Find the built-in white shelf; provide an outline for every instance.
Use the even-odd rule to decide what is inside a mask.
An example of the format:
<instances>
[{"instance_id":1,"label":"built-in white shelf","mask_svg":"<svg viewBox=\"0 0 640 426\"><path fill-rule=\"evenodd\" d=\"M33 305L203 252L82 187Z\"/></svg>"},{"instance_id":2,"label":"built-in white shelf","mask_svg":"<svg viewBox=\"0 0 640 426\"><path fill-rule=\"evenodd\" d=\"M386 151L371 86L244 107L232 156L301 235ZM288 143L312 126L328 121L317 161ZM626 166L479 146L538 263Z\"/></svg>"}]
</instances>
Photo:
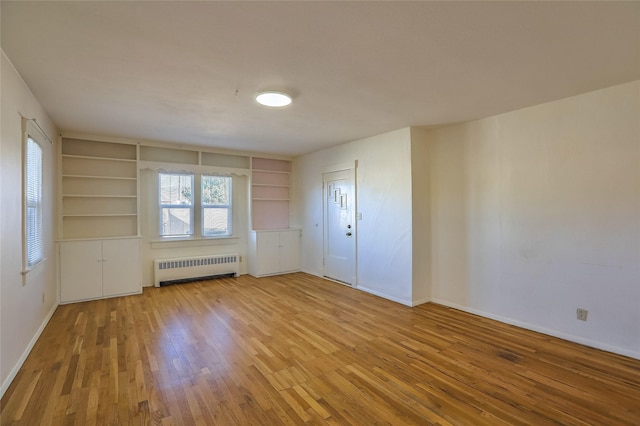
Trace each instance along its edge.
<instances>
[{"instance_id":1,"label":"built-in white shelf","mask_svg":"<svg viewBox=\"0 0 640 426\"><path fill-rule=\"evenodd\" d=\"M134 177L130 177L108 176L104 176L82 175L73 175L65 174L61 176L64 178L70 178L91 179L96 179L117 180L130 180L134 181L138 180Z\"/></svg>"},{"instance_id":2,"label":"built-in white shelf","mask_svg":"<svg viewBox=\"0 0 640 426\"><path fill-rule=\"evenodd\" d=\"M62 197L65 198L132 198L134 199L138 197L135 195L97 195L75 194L63 194Z\"/></svg>"},{"instance_id":3,"label":"built-in white shelf","mask_svg":"<svg viewBox=\"0 0 640 426\"><path fill-rule=\"evenodd\" d=\"M289 224L290 185L291 161L276 159L253 157L251 173L252 179L251 191L252 211L252 229L257 230L268 230L288 228Z\"/></svg>"},{"instance_id":4,"label":"built-in white shelf","mask_svg":"<svg viewBox=\"0 0 640 426\"><path fill-rule=\"evenodd\" d=\"M105 213L101 213L99 214L63 214L63 217L121 217L132 216L134 217L138 215L136 214L117 213L111 214Z\"/></svg>"},{"instance_id":5,"label":"built-in white shelf","mask_svg":"<svg viewBox=\"0 0 640 426\"><path fill-rule=\"evenodd\" d=\"M138 169L137 165L138 147L134 144L63 138L60 151L61 171L61 232L63 240L90 238L106 238L138 236Z\"/></svg>"},{"instance_id":6,"label":"built-in white shelf","mask_svg":"<svg viewBox=\"0 0 640 426\"><path fill-rule=\"evenodd\" d=\"M257 172L275 173L276 174L280 173L283 174L290 174L291 172L289 171L277 170L261 169L257 168L253 168L252 171ZM285 161L283 160L277 160L280 161Z\"/></svg>"},{"instance_id":7,"label":"built-in white shelf","mask_svg":"<svg viewBox=\"0 0 640 426\"><path fill-rule=\"evenodd\" d=\"M79 155L63 154L62 157L65 158L71 158L87 160L107 160L117 162L132 162L134 163L138 160L134 159L117 158L111 157L105 157L93 156Z\"/></svg>"}]
</instances>

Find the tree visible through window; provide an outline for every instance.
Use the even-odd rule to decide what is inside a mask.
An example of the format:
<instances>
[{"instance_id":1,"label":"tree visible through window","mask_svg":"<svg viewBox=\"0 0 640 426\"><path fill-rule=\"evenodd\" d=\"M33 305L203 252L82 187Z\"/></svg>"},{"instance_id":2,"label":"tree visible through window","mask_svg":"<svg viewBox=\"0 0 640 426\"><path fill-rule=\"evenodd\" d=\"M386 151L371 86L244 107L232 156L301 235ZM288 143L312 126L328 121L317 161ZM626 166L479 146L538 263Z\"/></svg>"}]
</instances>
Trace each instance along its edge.
<instances>
[{"instance_id":1,"label":"tree visible through window","mask_svg":"<svg viewBox=\"0 0 640 426\"><path fill-rule=\"evenodd\" d=\"M222 236L231 234L231 177L209 176L204 175L202 179L202 232L203 236Z\"/></svg>"},{"instance_id":2,"label":"tree visible through window","mask_svg":"<svg viewBox=\"0 0 640 426\"><path fill-rule=\"evenodd\" d=\"M28 136L25 150L24 205L25 210L24 217L25 247L25 269L29 270L44 259L44 255L42 215L42 150L39 144Z\"/></svg>"},{"instance_id":3,"label":"tree visible through window","mask_svg":"<svg viewBox=\"0 0 640 426\"><path fill-rule=\"evenodd\" d=\"M231 222L232 216L232 177L194 174L159 173L159 192L160 226L159 235L165 237L194 236L194 227L196 236L207 237L217 237L230 236L232 232ZM198 209L194 211L194 205L200 205Z\"/></svg>"},{"instance_id":4,"label":"tree visible through window","mask_svg":"<svg viewBox=\"0 0 640 426\"><path fill-rule=\"evenodd\" d=\"M193 175L159 173L160 219L160 236L187 236L193 234Z\"/></svg>"}]
</instances>

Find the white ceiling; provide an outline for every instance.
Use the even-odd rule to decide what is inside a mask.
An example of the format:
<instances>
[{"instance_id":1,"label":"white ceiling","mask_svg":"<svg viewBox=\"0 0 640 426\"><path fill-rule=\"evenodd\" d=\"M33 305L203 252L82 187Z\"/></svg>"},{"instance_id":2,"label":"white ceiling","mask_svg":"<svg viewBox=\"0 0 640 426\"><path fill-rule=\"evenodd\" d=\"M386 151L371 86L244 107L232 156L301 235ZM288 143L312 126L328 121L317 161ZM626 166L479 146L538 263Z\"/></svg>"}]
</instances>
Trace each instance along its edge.
<instances>
[{"instance_id":1,"label":"white ceiling","mask_svg":"<svg viewBox=\"0 0 640 426\"><path fill-rule=\"evenodd\" d=\"M430 126L475 119L635 80L640 78L640 2L241 2L15 2L1 1L1 46L55 123L62 131L184 143L279 154L295 155L408 126ZM294 104L281 110L265 109L254 102L255 92L268 88L283 89L294 94Z\"/></svg>"}]
</instances>

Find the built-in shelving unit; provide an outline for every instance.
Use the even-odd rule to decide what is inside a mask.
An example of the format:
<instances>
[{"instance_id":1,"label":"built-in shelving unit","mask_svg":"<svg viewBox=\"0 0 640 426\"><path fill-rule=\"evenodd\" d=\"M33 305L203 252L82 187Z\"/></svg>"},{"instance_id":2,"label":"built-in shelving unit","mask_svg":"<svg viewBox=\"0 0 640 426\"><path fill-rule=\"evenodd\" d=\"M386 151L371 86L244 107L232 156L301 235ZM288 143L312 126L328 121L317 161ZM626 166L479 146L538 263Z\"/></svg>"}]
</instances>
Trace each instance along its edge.
<instances>
[{"instance_id":1,"label":"built-in shelving unit","mask_svg":"<svg viewBox=\"0 0 640 426\"><path fill-rule=\"evenodd\" d=\"M291 162L286 160L252 157L251 168L252 183L251 188L252 214L252 229L257 230L285 229L289 227L290 178L291 170Z\"/></svg>"},{"instance_id":2,"label":"built-in shelving unit","mask_svg":"<svg viewBox=\"0 0 640 426\"><path fill-rule=\"evenodd\" d=\"M138 235L138 211L137 202L138 184L137 145L129 144L63 138L61 151L62 187L62 240L80 239L129 237Z\"/></svg>"},{"instance_id":3,"label":"built-in shelving unit","mask_svg":"<svg viewBox=\"0 0 640 426\"><path fill-rule=\"evenodd\" d=\"M140 259L144 241L140 237L139 196L139 182L140 170L160 171L165 170L250 176L250 195L251 227L248 255L251 273L257 276L291 272L299 269L299 250L300 230L289 228L292 162L288 160L202 150L197 147L178 147L152 143L143 143L114 140L93 140L80 136L63 136L60 150L59 259L61 299L64 303L118 295L139 293L141 289Z\"/></svg>"}]
</instances>

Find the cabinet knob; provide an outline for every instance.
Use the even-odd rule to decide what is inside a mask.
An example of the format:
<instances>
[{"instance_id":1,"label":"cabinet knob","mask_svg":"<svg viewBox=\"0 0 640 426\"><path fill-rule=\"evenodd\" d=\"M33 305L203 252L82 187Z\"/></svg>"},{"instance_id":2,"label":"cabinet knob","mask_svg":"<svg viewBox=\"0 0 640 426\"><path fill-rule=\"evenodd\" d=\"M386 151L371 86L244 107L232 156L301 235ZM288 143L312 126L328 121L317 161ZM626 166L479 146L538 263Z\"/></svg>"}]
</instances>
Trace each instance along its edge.
<instances>
[{"instance_id":1,"label":"cabinet knob","mask_svg":"<svg viewBox=\"0 0 640 426\"><path fill-rule=\"evenodd\" d=\"M346 236L351 237L352 236L352 232L348 232L347 231Z\"/></svg>"}]
</instances>

